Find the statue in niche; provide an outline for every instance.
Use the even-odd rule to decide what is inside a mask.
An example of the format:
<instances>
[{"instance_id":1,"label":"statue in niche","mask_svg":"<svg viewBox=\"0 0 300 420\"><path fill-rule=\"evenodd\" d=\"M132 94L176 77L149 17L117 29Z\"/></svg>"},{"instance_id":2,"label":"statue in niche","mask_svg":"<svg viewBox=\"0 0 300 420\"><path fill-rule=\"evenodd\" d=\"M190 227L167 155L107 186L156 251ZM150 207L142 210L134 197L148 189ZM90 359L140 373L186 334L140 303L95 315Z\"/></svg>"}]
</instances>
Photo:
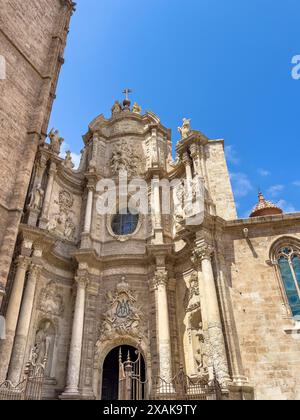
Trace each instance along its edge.
<instances>
[{"instance_id":1,"label":"statue in niche","mask_svg":"<svg viewBox=\"0 0 300 420\"><path fill-rule=\"evenodd\" d=\"M194 310L199 308L200 306L200 299L199 294L200 296L199 289L198 275L197 273L193 273L189 281L189 287L185 300L186 311L189 312L194 311Z\"/></svg>"},{"instance_id":2,"label":"statue in niche","mask_svg":"<svg viewBox=\"0 0 300 420\"><path fill-rule=\"evenodd\" d=\"M204 377L208 376L208 363L207 346L206 346L202 323L200 323L196 336L198 340L197 344L197 348L195 356L195 360L197 365L197 370L198 374L202 377Z\"/></svg>"},{"instance_id":3,"label":"statue in niche","mask_svg":"<svg viewBox=\"0 0 300 420\"><path fill-rule=\"evenodd\" d=\"M136 114L141 115L142 109L139 105L135 102L133 106L133 108L132 112Z\"/></svg>"},{"instance_id":4,"label":"statue in niche","mask_svg":"<svg viewBox=\"0 0 300 420\"><path fill-rule=\"evenodd\" d=\"M41 186L41 184L38 184L34 189L31 194L29 208L33 210L41 210L43 202L44 196L44 191Z\"/></svg>"},{"instance_id":5,"label":"statue in niche","mask_svg":"<svg viewBox=\"0 0 300 420\"><path fill-rule=\"evenodd\" d=\"M57 130L52 129L49 134L50 144L50 149L54 154L59 155L60 153L61 147L64 141L64 139L63 138L59 136L59 131Z\"/></svg>"},{"instance_id":6,"label":"statue in niche","mask_svg":"<svg viewBox=\"0 0 300 420\"><path fill-rule=\"evenodd\" d=\"M35 340L35 344L32 350L31 355L31 361L35 364L45 364L49 356L49 351L53 341L54 341L54 327L50 321L45 321L41 323L41 324L36 334Z\"/></svg>"},{"instance_id":7,"label":"statue in niche","mask_svg":"<svg viewBox=\"0 0 300 420\"><path fill-rule=\"evenodd\" d=\"M184 139L188 137L191 133L191 119L188 119L184 118L182 127L179 127L178 130L181 135L181 138Z\"/></svg>"},{"instance_id":8,"label":"statue in niche","mask_svg":"<svg viewBox=\"0 0 300 420\"><path fill-rule=\"evenodd\" d=\"M75 233L76 229L74 224L72 220L68 217L65 224L64 236L69 240L73 241L75 238Z\"/></svg>"},{"instance_id":9,"label":"statue in niche","mask_svg":"<svg viewBox=\"0 0 300 420\"><path fill-rule=\"evenodd\" d=\"M114 116L118 114L122 111L122 107L120 103L118 102L120 101L115 101L114 105L113 106L111 112L112 110L112 116Z\"/></svg>"},{"instance_id":10,"label":"statue in niche","mask_svg":"<svg viewBox=\"0 0 300 420\"><path fill-rule=\"evenodd\" d=\"M63 163L63 164L66 169L73 170L75 166L72 160L72 156L70 151L68 151L67 150L65 159Z\"/></svg>"}]
</instances>

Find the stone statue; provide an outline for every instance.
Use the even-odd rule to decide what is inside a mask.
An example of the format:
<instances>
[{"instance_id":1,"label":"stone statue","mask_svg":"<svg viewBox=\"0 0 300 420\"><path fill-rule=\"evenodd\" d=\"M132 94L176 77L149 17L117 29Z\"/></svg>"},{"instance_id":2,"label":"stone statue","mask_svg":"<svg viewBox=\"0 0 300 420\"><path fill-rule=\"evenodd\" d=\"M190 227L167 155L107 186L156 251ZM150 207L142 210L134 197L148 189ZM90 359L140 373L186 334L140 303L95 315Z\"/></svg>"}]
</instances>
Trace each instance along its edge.
<instances>
[{"instance_id":1,"label":"stone statue","mask_svg":"<svg viewBox=\"0 0 300 420\"><path fill-rule=\"evenodd\" d=\"M33 210L40 210L42 207L44 195L44 191L41 186L41 184L38 184L32 192L30 201L29 208Z\"/></svg>"},{"instance_id":2,"label":"stone statue","mask_svg":"<svg viewBox=\"0 0 300 420\"><path fill-rule=\"evenodd\" d=\"M59 131L57 130L52 129L50 133L49 132L50 145L50 149L54 154L59 155L60 153L61 146L64 141L64 139L63 138L59 136Z\"/></svg>"},{"instance_id":3,"label":"stone statue","mask_svg":"<svg viewBox=\"0 0 300 420\"><path fill-rule=\"evenodd\" d=\"M208 374L208 368L207 351L204 334L202 324L200 322L199 329L196 335L198 339L198 348L196 352L195 359L195 360L197 364L197 369L198 373L202 376L204 376Z\"/></svg>"},{"instance_id":4,"label":"stone statue","mask_svg":"<svg viewBox=\"0 0 300 420\"><path fill-rule=\"evenodd\" d=\"M120 103L118 102L120 101L115 101L114 105L113 106L111 112L112 110L112 116L119 114L122 111L122 107Z\"/></svg>"},{"instance_id":5,"label":"stone statue","mask_svg":"<svg viewBox=\"0 0 300 420\"><path fill-rule=\"evenodd\" d=\"M65 229L64 234L67 239L73 241L75 237L75 233L76 229L74 224L70 218L68 217L65 224Z\"/></svg>"},{"instance_id":6,"label":"stone statue","mask_svg":"<svg viewBox=\"0 0 300 420\"><path fill-rule=\"evenodd\" d=\"M140 115L142 111L142 108L135 102L133 106L133 108L132 112Z\"/></svg>"},{"instance_id":7,"label":"stone statue","mask_svg":"<svg viewBox=\"0 0 300 420\"><path fill-rule=\"evenodd\" d=\"M179 127L178 130L181 135L181 138L184 139L188 137L190 135L191 131L190 122L191 124L191 119L188 119L184 118L182 127Z\"/></svg>"},{"instance_id":8,"label":"stone statue","mask_svg":"<svg viewBox=\"0 0 300 420\"><path fill-rule=\"evenodd\" d=\"M36 364L44 364L46 359L48 358L50 345L51 345L52 334L51 332L52 326L51 322L47 321L40 328L37 332L36 335L35 343L34 348L32 352L32 357L33 357Z\"/></svg>"},{"instance_id":9,"label":"stone statue","mask_svg":"<svg viewBox=\"0 0 300 420\"><path fill-rule=\"evenodd\" d=\"M63 164L66 169L73 170L75 166L72 160L71 152L67 150L65 160Z\"/></svg>"}]
</instances>

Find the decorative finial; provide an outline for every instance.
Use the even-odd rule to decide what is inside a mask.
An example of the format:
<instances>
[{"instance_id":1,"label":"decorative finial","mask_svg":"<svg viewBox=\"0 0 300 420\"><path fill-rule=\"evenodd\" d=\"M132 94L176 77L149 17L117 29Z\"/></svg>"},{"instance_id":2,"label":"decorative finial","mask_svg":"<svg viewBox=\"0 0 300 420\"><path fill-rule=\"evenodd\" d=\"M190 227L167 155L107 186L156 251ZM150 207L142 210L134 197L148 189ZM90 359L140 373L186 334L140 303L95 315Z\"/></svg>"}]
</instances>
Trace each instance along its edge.
<instances>
[{"instance_id":1,"label":"decorative finial","mask_svg":"<svg viewBox=\"0 0 300 420\"><path fill-rule=\"evenodd\" d=\"M129 99L129 94L132 93L132 90L128 88L126 88L123 92L124 95L125 93L125 100L123 101L123 105L125 110L130 110L130 107L131 103Z\"/></svg>"}]
</instances>

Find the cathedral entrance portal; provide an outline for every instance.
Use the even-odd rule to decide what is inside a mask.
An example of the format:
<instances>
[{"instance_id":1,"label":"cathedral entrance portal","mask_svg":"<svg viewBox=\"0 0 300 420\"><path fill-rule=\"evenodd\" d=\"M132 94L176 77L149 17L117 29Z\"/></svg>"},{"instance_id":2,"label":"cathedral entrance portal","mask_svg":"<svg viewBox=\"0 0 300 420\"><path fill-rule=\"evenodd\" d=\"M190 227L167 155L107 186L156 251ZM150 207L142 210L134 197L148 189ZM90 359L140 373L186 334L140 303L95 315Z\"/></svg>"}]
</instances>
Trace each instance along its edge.
<instances>
[{"instance_id":1,"label":"cathedral entrance portal","mask_svg":"<svg viewBox=\"0 0 300 420\"><path fill-rule=\"evenodd\" d=\"M110 352L105 359L103 369L102 392L102 400L141 400L145 399L146 385L146 371L144 358L136 348L124 345L124 346L117 347Z\"/></svg>"}]
</instances>

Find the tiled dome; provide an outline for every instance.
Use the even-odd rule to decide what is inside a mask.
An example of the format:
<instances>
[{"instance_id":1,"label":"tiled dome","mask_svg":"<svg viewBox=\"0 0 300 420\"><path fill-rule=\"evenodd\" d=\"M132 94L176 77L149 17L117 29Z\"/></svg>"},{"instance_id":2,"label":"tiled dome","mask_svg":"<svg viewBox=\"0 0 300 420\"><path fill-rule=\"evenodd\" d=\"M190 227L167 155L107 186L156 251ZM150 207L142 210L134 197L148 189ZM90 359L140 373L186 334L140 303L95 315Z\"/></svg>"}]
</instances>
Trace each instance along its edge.
<instances>
[{"instance_id":1,"label":"tiled dome","mask_svg":"<svg viewBox=\"0 0 300 420\"><path fill-rule=\"evenodd\" d=\"M272 215L278 215L283 214L283 210L281 209L276 205L270 201L267 201L262 193L259 193L259 201L257 205L254 208L250 216L251 217L256 217Z\"/></svg>"}]
</instances>

